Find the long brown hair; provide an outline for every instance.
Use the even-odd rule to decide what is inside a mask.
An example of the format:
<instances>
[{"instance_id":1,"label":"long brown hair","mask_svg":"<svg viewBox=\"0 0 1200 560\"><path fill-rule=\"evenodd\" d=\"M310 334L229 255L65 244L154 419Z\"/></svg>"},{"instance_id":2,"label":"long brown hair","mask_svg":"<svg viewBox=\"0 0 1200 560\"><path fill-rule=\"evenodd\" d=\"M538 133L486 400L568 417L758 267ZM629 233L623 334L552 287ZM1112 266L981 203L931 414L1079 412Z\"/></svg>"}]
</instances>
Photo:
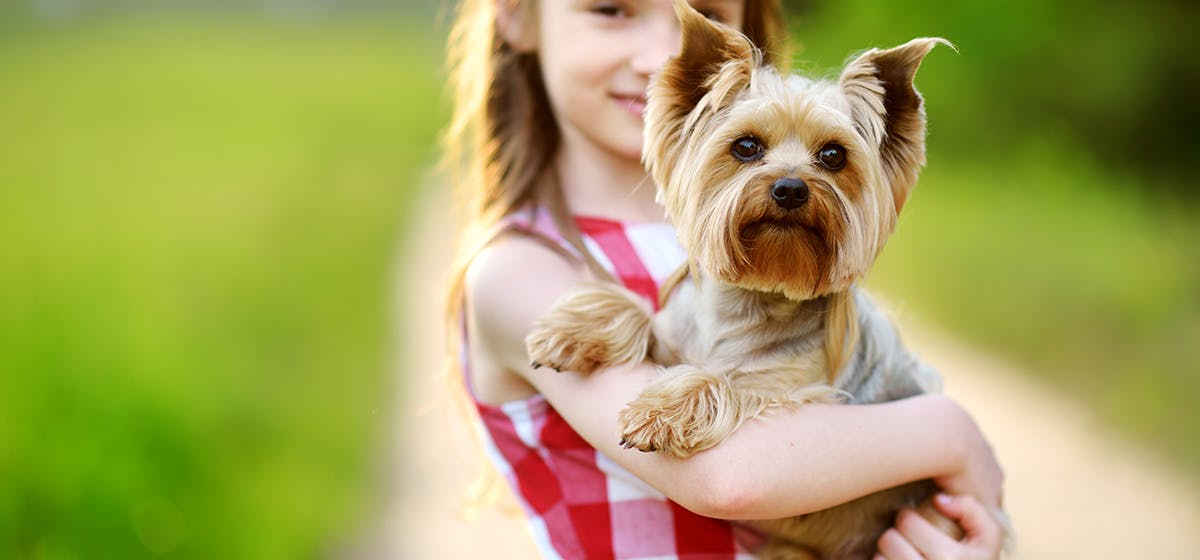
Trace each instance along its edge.
<instances>
[{"instance_id":1,"label":"long brown hair","mask_svg":"<svg viewBox=\"0 0 1200 560\"><path fill-rule=\"evenodd\" d=\"M454 187L457 217L462 227L456 259L451 270L445 319L447 339L446 356L452 383L459 383L462 374L459 362L465 273L475 255L491 240L498 224L507 215L523 207L535 205L549 212L564 237L579 249L593 272L602 278L610 277L583 248L580 233L568 213L562 192L554 180L551 164L559 146L560 134L547 97L536 52L522 52L506 43L496 27L500 2L527 23L534 23L536 0L459 0L447 47L453 109L452 118L443 135L444 162ZM775 64L787 63L782 0L746 0L743 32L762 50L764 62Z\"/></svg>"}]
</instances>

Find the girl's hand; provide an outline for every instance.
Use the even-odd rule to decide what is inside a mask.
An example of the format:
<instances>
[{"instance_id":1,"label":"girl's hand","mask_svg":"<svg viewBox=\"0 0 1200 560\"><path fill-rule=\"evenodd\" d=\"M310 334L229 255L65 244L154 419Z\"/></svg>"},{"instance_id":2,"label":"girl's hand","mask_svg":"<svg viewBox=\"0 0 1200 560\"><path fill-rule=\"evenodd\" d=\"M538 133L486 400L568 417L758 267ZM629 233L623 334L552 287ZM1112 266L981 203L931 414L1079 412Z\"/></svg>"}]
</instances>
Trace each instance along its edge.
<instances>
[{"instance_id":1,"label":"girl's hand","mask_svg":"<svg viewBox=\"0 0 1200 560\"><path fill-rule=\"evenodd\" d=\"M937 528L915 511L907 508L901 511L897 518L895 527L886 531L877 542L878 551L875 560L916 560L928 558L974 560L994 560L998 558L1003 544L1004 532L1000 523L987 508L972 496L939 494L934 501L936 508L963 528L965 535L962 540L955 540Z\"/></svg>"},{"instance_id":2,"label":"girl's hand","mask_svg":"<svg viewBox=\"0 0 1200 560\"><path fill-rule=\"evenodd\" d=\"M959 447L961 453L958 457L957 468L949 475L936 477L935 481L944 492L954 495L968 495L975 496L987 507L998 509L1002 506L1004 475L992 448L969 414L956 403L951 403L952 413L958 416L960 428L957 432L961 438Z\"/></svg>"}]
</instances>

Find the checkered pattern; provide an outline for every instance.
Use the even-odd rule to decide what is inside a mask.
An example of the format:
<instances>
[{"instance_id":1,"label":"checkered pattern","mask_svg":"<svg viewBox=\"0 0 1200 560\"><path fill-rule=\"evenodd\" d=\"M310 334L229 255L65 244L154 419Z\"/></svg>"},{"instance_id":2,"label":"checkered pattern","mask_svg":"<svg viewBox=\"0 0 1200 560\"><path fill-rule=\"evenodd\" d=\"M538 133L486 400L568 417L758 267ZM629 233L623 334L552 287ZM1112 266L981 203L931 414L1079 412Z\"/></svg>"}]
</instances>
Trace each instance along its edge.
<instances>
[{"instance_id":1,"label":"checkered pattern","mask_svg":"<svg viewBox=\"0 0 1200 560\"><path fill-rule=\"evenodd\" d=\"M531 398L493 406L475 401L490 458L513 487L528 516L535 540L544 557L569 559L720 560L753 558L742 544L754 539L726 522L702 517L683 509L588 445L539 394ZM667 223L625 223L581 216L575 220L584 236L584 244L595 258L630 289L657 305L658 286L683 262L685 256ZM510 217L509 226L544 235L571 251L546 214L529 212Z\"/></svg>"}]
</instances>

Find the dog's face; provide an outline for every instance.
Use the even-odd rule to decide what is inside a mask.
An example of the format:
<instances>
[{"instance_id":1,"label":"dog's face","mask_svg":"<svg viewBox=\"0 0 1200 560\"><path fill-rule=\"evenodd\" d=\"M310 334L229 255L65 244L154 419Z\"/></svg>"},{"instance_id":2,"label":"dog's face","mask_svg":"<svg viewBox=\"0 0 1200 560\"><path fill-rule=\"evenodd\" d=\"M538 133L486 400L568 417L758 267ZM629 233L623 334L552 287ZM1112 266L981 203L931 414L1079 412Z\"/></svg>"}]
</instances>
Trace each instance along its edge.
<instances>
[{"instance_id":1,"label":"dog's face","mask_svg":"<svg viewBox=\"0 0 1200 560\"><path fill-rule=\"evenodd\" d=\"M837 83L781 75L773 68L762 65L750 42L739 33L713 23L690 8L684 0L675 1L684 34L682 48L655 79L649 94L643 158L659 187L658 195L693 261L722 282L757 291L782 293L793 299L806 299L844 290L865 273L883 247L924 162L924 111L911 81L921 60L940 39L917 39L895 49L869 51L847 65Z\"/></svg>"}]
</instances>

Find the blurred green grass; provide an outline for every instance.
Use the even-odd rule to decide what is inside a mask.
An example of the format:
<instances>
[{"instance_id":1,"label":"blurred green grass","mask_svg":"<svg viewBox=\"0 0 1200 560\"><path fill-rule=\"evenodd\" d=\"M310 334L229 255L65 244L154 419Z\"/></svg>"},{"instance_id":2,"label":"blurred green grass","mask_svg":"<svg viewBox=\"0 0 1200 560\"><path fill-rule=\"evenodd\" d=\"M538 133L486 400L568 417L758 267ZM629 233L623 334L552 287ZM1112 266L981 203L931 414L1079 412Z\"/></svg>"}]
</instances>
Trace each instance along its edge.
<instances>
[{"instance_id":1,"label":"blurred green grass","mask_svg":"<svg viewBox=\"0 0 1200 560\"><path fill-rule=\"evenodd\" d=\"M419 176L435 156L432 139L445 113L438 100L441 41L415 21L351 21L289 26L246 18L124 18L58 26L7 29L0 37L0 323L0 558L128 558L158 555L205 558L293 558L327 554L355 529L369 503L373 453L394 383L387 374L392 347L389 296L397 237Z\"/></svg>"},{"instance_id":2,"label":"blurred green grass","mask_svg":"<svg viewBox=\"0 0 1200 560\"><path fill-rule=\"evenodd\" d=\"M1098 173L1095 165L1058 149L1053 159L1018 153L1002 164L985 165L940 158L938 149L931 149L929 165L902 216L898 229L867 282L913 313L983 347L1017 361L1063 397L1090 404L1107 425L1129 438L1143 441L1174 459L1200 483L1200 416L1190 401L1200 390L1200 263L1195 256L1200 233L1200 214L1195 207L1165 207L1139 198L1138 180ZM1011 403L1012 414L1023 414L1022 403ZM955 371L943 372L952 384Z\"/></svg>"}]
</instances>

